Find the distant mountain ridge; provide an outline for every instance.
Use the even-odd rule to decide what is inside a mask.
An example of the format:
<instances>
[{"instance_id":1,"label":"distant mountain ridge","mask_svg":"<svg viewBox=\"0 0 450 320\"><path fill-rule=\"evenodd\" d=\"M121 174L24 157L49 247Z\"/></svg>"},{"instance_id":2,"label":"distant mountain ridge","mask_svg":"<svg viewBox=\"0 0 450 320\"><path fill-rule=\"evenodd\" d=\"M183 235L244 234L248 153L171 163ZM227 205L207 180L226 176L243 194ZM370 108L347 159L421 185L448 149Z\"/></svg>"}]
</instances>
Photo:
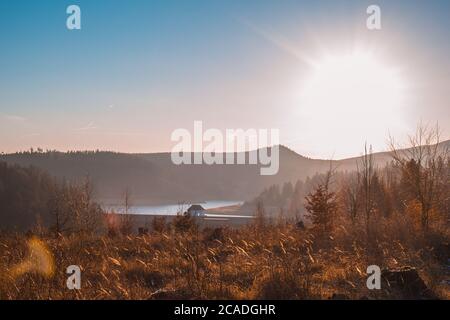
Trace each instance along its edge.
<instances>
[{"instance_id":1,"label":"distant mountain ridge","mask_svg":"<svg viewBox=\"0 0 450 320\"><path fill-rule=\"evenodd\" d=\"M26 167L33 166L43 169L57 178L72 181L80 180L88 174L92 180L96 193L96 198L103 202L112 203L118 203L128 187L136 204L153 204L187 202L197 202L211 200L247 200L256 196L265 188L274 184L280 184L289 181L293 182L329 170L330 160L312 159L300 155L286 147L280 145L280 165L279 172L272 176L260 176L260 165L176 165L172 163L170 153L154 153L132 154L105 152L44 152L5 154L0 155L0 160ZM331 164L339 170L348 171L355 170L358 157L340 160L333 160ZM389 152L374 153L375 162L379 167L391 160ZM450 140L441 143L450 146Z\"/></svg>"}]
</instances>

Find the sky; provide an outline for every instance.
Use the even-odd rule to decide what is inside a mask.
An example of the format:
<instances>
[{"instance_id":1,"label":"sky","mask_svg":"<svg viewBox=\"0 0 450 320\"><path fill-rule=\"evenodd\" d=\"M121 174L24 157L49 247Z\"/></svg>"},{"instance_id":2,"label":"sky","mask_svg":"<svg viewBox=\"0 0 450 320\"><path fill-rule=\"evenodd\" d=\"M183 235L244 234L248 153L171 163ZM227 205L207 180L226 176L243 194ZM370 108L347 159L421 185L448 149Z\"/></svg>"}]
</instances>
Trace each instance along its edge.
<instances>
[{"instance_id":1,"label":"sky","mask_svg":"<svg viewBox=\"0 0 450 320\"><path fill-rule=\"evenodd\" d=\"M303 155L316 158L343 158L361 154L365 142L372 144L375 151L385 150L389 133L401 139L414 131L418 122L439 123L445 140L450 137L450 1L369 1L217 0L105 1L4 0L0 2L0 152L12 152L34 148L65 150L105 150L125 152L168 152L175 145L170 134L179 127L193 131L194 120L202 120L204 128L231 129L279 129L281 143ZM81 8L81 30L68 30L66 8L73 3ZM381 30L368 30L366 8L375 3L381 8Z\"/></svg>"}]
</instances>

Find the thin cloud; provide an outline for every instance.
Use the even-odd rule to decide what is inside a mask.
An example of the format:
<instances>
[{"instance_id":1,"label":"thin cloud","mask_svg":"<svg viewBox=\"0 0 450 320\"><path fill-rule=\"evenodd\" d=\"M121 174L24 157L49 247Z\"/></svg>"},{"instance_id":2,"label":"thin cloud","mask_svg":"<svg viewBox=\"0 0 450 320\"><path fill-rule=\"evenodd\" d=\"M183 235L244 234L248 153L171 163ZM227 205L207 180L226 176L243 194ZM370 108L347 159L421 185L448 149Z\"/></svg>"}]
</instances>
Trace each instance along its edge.
<instances>
[{"instance_id":1,"label":"thin cloud","mask_svg":"<svg viewBox=\"0 0 450 320\"><path fill-rule=\"evenodd\" d=\"M23 117L18 115L14 115L6 114L1 116L2 118L8 121L15 122L25 122L26 120L27 119Z\"/></svg>"},{"instance_id":2,"label":"thin cloud","mask_svg":"<svg viewBox=\"0 0 450 320\"><path fill-rule=\"evenodd\" d=\"M85 126L75 129L77 131L85 131L92 130L97 128L94 123L95 122L91 122L89 123Z\"/></svg>"},{"instance_id":3,"label":"thin cloud","mask_svg":"<svg viewBox=\"0 0 450 320\"><path fill-rule=\"evenodd\" d=\"M149 136L149 134L148 133L140 132L122 131L102 131L104 132L99 132L100 134L109 135L126 136Z\"/></svg>"}]
</instances>

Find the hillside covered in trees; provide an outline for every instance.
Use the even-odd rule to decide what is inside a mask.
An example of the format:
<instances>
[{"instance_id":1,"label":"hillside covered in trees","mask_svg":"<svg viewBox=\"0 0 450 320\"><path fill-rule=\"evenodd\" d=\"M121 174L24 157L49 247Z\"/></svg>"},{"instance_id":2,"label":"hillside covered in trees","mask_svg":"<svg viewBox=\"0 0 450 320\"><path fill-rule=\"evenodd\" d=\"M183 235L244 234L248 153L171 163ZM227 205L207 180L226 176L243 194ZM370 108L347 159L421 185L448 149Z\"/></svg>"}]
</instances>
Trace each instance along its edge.
<instances>
[{"instance_id":1,"label":"hillside covered in trees","mask_svg":"<svg viewBox=\"0 0 450 320\"><path fill-rule=\"evenodd\" d=\"M234 200L245 201L257 196L261 192L272 185L287 182L296 183L297 180L304 180L318 173L325 173L329 167L329 161L325 160L306 158L285 147L280 146L280 168L278 174L271 176L260 176L260 165L174 165L171 160L170 153L140 154L128 154L98 151L86 152L77 151L64 153L55 151L32 150L25 152L0 155L0 161L27 167L32 166L42 169L60 181L80 182L85 176L89 175L95 187L95 197L102 202L120 202L125 189L129 189L133 196L135 203L150 204L189 202L198 202L210 200ZM343 171L352 171L356 169L357 158L333 161L333 165ZM388 153L374 154L374 162L381 166L392 159Z\"/></svg>"},{"instance_id":2,"label":"hillside covered in trees","mask_svg":"<svg viewBox=\"0 0 450 320\"><path fill-rule=\"evenodd\" d=\"M77 184L64 181L58 181L42 170L34 167L21 167L17 165L11 165L0 161L0 230L7 231L24 231L43 228L52 230L58 233L67 230L78 231L91 227L100 222L101 209L93 200L93 189L88 176L81 180L82 182Z\"/></svg>"}]
</instances>

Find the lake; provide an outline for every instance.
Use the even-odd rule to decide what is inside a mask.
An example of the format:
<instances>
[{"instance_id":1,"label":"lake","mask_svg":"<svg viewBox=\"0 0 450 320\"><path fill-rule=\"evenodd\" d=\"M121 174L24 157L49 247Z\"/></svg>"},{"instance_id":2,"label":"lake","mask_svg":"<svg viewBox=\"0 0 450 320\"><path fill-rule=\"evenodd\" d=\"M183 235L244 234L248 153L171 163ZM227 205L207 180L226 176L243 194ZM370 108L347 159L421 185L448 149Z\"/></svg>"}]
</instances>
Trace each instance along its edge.
<instances>
[{"instance_id":1,"label":"lake","mask_svg":"<svg viewBox=\"0 0 450 320\"><path fill-rule=\"evenodd\" d=\"M140 205L136 206L132 206L129 210L129 213L133 214L154 215L175 215L179 212L185 212L189 208L191 204L182 204L184 205L176 204L170 204L166 205L158 205L144 206ZM196 204L200 204L203 208L208 209L237 205L242 205L244 201L223 201L220 200L216 201L208 201L200 203L194 203ZM105 209L109 211L113 211L119 213L124 213L124 206L115 206L106 206Z\"/></svg>"}]
</instances>

